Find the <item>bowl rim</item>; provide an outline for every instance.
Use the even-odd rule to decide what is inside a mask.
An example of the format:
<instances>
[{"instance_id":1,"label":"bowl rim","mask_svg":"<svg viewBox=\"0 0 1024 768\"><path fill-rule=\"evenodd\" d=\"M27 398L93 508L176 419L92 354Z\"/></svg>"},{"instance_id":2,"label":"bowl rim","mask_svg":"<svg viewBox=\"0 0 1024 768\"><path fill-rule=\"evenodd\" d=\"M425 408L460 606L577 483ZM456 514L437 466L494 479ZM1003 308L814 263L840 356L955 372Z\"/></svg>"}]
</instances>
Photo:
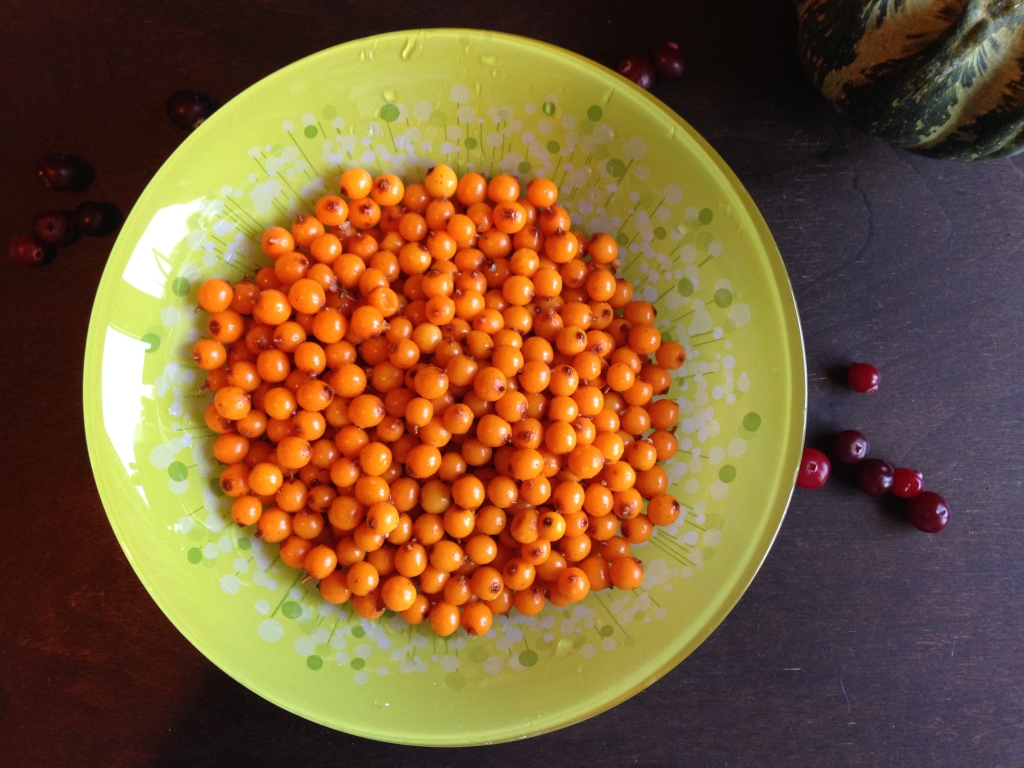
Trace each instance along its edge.
<instances>
[{"instance_id":1,"label":"bowl rim","mask_svg":"<svg viewBox=\"0 0 1024 768\"><path fill-rule=\"evenodd\" d=\"M212 664L254 693L287 711L326 727L369 739L410 746L465 747L509 742L552 732L608 711L653 684L677 666L707 639L739 602L763 564L782 525L792 497L806 430L807 406L806 351L793 288L777 245L755 202L726 162L694 128L663 102L608 67L572 51L533 38L491 30L450 27L399 30L351 40L305 56L273 72L246 87L181 142L162 164L141 193L111 250L111 255L127 242L128 225L155 192L154 182L193 142L203 141L212 126L230 117L228 106L253 89L278 80L286 80L294 69L337 55L339 51L385 40L416 35L498 38L572 59L576 64L596 68L602 76L615 78L620 86L634 89L653 104L703 151L720 177L742 205L754 231L753 238L763 250L778 291L782 322L788 337L795 347L786 362L793 380L792 418L783 428L790 452L782 464L789 469L790 482L785 483L785 472L769 505L768 523L752 546L755 554L734 577L734 585L698 632L658 669L622 693L580 714L557 718L539 728L493 739L481 738L461 742L423 743L402 738L400 733L339 726L300 703L286 702L263 688L242 671L230 668L230 659L216 660L209 656L191 630L186 616L177 615L164 601L158 589L136 564L112 509L115 493L101 470L98 438L91 425L102 421L102 361L97 353L103 344L100 316L118 275L113 261L108 261L98 285L88 326L83 369L83 412L87 450L102 505L121 548L146 591L178 631Z\"/></svg>"}]
</instances>

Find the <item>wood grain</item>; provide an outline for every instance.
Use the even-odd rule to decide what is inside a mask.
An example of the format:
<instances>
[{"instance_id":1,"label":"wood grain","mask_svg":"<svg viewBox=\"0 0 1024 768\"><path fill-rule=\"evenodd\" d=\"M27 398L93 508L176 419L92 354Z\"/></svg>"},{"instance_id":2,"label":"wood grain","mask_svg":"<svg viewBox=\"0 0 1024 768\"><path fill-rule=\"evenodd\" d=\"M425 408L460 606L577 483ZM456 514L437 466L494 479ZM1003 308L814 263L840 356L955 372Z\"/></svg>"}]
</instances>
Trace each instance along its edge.
<instances>
[{"instance_id":1,"label":"wood grain","mask_svg":"<svg viewBox=\"0 0 1024 768\"><path fill-rule=\"evenodd\" d=\"M84 240L45 269L27 270L0 261L5 541L0 563L0 762L11 765L386 765L795 766L1018 766L1024 763L1024 611L1024 520L1021 516L1024 406L1024 160L965 165L916 158L860 134L836 117L803 79L796 61L794 12L788 0L680 2L649 7L611 2L419 3L414 7L317 0L290 6L260 2L51 4L7 0L0 30L0 204L3 240L28 227L35 212L80 201L46 192L30 175L34 158L49 150L79 151L100 170L90 197L116 200L126 211L183 135L166 120L163 100L176 88L193 87L227 98L296 58L349 39L401 28L460 25L501 29L558 44L610 65L667 37L680 40L691 59L686 78L654 91L696 127L731 165L757 201L785 256L801 313L810 373L809 442L819 444L838 428L863 428L879 456L920 469L953 507L953 524L939 536L920 535L901 521L897 506L860 496L841 473L821 492L797 492L774 548L751 589L712 637L672 673L627 703L579 725L525 742L462 751L413 749L369 742L324 729L278 709L224 676L182 638L150 600L117 545L95 491L84 442L80 389L87 319L111 241ZM858 397L835 381L834 370L854 359L873 361L884 373L880 393Z\"/></svg>"}]
</instances>

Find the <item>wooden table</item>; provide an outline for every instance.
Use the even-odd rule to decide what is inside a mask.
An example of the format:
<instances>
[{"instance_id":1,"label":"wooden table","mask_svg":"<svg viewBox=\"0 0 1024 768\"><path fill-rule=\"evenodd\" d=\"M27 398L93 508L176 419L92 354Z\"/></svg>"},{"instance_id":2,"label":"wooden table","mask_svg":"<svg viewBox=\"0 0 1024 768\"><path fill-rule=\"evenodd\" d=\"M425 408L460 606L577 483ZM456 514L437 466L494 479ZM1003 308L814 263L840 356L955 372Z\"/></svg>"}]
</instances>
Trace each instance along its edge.
<instances>
[{"instance_id":1,"label":"wooden table","mask_svg":"<svg viewBox=\"0 0 1024 768\"><path fill-rule=\"evenodd\" d=\"M520 743L455 752L382 745L333 732L281 710L226 677L184 640L149 598L119 549L97 496L86 452L79 393L88 316L111 240L83 241L46 268L22 270L3 258L0 281L4 409L4 545L0 565L0 761L5 765L362 765L1017 766L1024 762L1024 542L1020 510L1024 411L1024 159L967 165L923 159L872 140L838 119L804 79L796 60L794 11L786 0L628 4L607 2L361 4L315 0L288 6L208 0L202 3L6 3L0 25L0 207L4 242L56 199L32 178L33 161L47 150L80 151L100 169L90 197L117 201L126 211L183 135L164 116L164 100L175 89L192 86L227 99L284 64L340 42L393 29L456 25L502 29L564 46L610 66L666 37L681 41L691 60L685 80L657 85L655 93L696 127L724 157L757 200L788 265L803 322L810 382L808 440L817 445L840 427L867 430L877 454L920 469L951 504L954 522L941 536L918 534L887 504L861 495L841 476L819 492L799 491L760 575L727 620L692 656L658 683L608 713L562 731ZM854 359L872 361L884 372L881 392L858 397L836 381L834 369Z\"/></svg>"}]
</instances>

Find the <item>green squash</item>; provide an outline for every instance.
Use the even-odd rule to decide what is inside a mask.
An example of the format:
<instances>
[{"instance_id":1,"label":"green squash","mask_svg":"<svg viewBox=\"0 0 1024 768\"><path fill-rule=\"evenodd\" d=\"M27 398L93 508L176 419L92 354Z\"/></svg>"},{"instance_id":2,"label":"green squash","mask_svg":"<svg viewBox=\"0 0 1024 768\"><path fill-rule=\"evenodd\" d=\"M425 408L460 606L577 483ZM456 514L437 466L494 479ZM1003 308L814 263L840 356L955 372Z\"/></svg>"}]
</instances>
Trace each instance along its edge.
<instances>
[{"instance_id":1,"label":"green squash","mask_svg":"<svg viewBox=\"0 0 1024 768\"><path fill-rule=\"evenodd\" d=\"M855 125L886 141L929 156L970 160L1012 155L1024 149L1024 3L1019 0L797 0L800 54L803 66L819 90Z\"/></svg>"}]
</instances>

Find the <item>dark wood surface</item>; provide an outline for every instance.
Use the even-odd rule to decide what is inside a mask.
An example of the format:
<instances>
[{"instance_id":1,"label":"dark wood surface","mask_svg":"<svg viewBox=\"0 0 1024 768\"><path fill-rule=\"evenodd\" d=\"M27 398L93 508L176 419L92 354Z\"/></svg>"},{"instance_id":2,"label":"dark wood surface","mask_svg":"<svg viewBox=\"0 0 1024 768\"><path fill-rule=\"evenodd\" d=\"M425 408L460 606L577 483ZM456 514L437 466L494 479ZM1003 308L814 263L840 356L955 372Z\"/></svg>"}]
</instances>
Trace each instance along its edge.
<instances>
[{"instance_id":1,"label":"dark wood surface","mask_svg":"<svg viewBox=\"0 0 1024 768\"><path fill-rule=\"evenodd\" d=\"M667 677L608 713L553 734L513 744L457 751L392 747L333 732L279 709L226 677L180 636L147 595L115 541L94 487L84 437L79 389L88 316L111 240L82 241L46 268L28 270L0 261L3 507L0 608L0 765L361 765L1007 766L1024 764L1024 523L1021 518L1024 406L1024 159L965 165L921 159L863 136L834 115L803 78L796 61L794 11L787 0L684 0L664 4L536 2L304 3L44 3L7 0L0 18L0 238L28 229L34 213L63 203L31 178L34 159L48 150L80 151L100 170L89 197L115 200L126 212L183 134L166 120L163 101L176 88L193 87L227 99L279 67L336 43L393 29L453 25L501 29L558 44L609 65L666 37L679 39L691 57L688 76L654 90L715 146L751 192L777 238L795 289L806 341L810 388L808 440L816 444L841 427L868 431L876 454L920 469L951 504L954 522L939 536L920 535L899 518L899 507L862 496L839 475L821 492L797 492L774 547L750 590L711 638ZM853 359L874 362L884 373L881 392L859 397L835 381L835 369Z\"/></svg>"}]
</instances>

